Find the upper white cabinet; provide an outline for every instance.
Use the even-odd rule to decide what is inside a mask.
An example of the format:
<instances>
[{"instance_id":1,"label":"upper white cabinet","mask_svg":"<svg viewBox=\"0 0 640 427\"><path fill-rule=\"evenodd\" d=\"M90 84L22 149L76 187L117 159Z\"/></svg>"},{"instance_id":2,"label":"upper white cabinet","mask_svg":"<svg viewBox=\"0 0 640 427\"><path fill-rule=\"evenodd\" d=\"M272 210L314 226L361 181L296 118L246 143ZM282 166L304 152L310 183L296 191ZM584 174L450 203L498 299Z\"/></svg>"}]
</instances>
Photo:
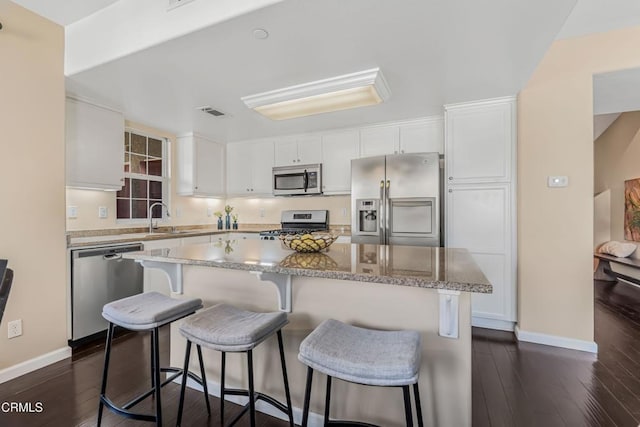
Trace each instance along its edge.
<instances>
[{"instance_id":1,"label":"upper white cabinet","mask_svg":"<svg viewBox=\"0 0 640 427\"><path fill-rule=\"evenodd\" d=\"M312 135L308 136L303 136L281 139L275 143L274 147L275 151L275 166L285 166L321 163L322 157L321 137L317 135Z\"/></svg>"},{"instance_id":2,"label":"upper white cabinet","mask_svg":"<svg viewBox=\"0 0 640 427\"><path fill-rule=\"evenodd\" d=\"M124 171L124 118L122 114L110 109L74 99L66 98L66 107L65 129L66 137L66 185L72 187L94 189L119 190L123 187Z\"/></svg>"},{"instance_id":3,"label":"upper white cabinet","mask_svg":"<svg viewBox=\"0 0 640 427\"><path fill-rule=\"evenodd\" d=\"M357 130L349 130L345 131L326 134L322 135L322 156L323 178L323 192L326 194L349 194L351 190L351 160L358 158L360 144L359 141L359 134Z\"/></svg>"},{"instance_id":4,"label":"upper white cabinet","mask_svg":"<svg viewBox=\"0 0 640 427\"><path fill-rule=\"evenodd\" d=\"M515 98L510 97L485 101L445 106L446 124L446 179L452 183L507 182L511 179L512 171L512 159L515 147Z\"/></svg>"},{"instance_id":5,"label":"upper white cabinet","mask_svg":"<svg viewBox=\"0 0 640 427\"><path fill-rule=\"evenodd\" d=\"M416 153L433 152L444 153L444 133L442 117L432 117L428 118L395 124L383 125L360 129L361 147L361 157L407 153Z\"/></svg>"},{"instance_id":6,"label":"upper white cabinet","mask_svg":"<svg viewBox=\"0 0 640 427\"><path fill-rule=\"evenodd\" d=\"M444 124L443 117L435 117L409 123L401 124L399 128L399 153L413 153L436 152L444 155Z\"/></svg>"},{"instance_id":7,"label":"upper white cabinet","mask_svg":"<svg viewBox=\"0 0 640 427\"><path fill-rule=\"evenodd\" d=\"M270 195L273 193L272 184L272 169L274 165L274 145L272 141L259 141L236 143L227 144L227 195L244 196Z\"/></svg>"},{"instance_id":8,"label":"upper white cabinet","mask_svg":"<svg viewBox=\"0 0 640 427\"><path fill-rule=\"evenodd\" d=\"M399 127L396 125L391 125L387 126L379 126L361 129L360 132L360 137L361 157L368 157L392 154L397 153L399 145Z\"/></svg>"},{"instance_id":9,"label":"upper white cabinet","mask_svg":"<svg viewBox=\"0 0 640 427\"><path fill-rule=\"evenodd\" d=\"M177 193L181 195L208 197L220 197L225 195L225 151L224 146L196 134L191 133L177 137L177 166L178 176Z\"/></svg>"}]
</instances>

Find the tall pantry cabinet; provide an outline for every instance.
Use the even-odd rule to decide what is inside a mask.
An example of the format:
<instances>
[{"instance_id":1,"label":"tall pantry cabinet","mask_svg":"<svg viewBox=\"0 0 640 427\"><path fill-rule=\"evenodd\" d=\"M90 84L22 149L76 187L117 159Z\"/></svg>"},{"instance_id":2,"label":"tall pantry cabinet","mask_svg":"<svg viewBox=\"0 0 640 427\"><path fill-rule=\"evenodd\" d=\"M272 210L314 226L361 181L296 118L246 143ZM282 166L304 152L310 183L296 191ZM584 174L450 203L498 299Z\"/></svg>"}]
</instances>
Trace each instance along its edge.
<instances>
[{"instance_id":1,"label":"tall pantry cabinet","mask_svg":"<svg viewBox=\"0 0 640 427\"><path fill-rule=\"evenodd\" d=\"M472 294L472 322L474 326L513 331L516 320L516 222L515 201L516 179L516 97L507 97L445 106L445 226L446 247L467 248L493 286L493 294Z\"/></svg>"}]
</instances>

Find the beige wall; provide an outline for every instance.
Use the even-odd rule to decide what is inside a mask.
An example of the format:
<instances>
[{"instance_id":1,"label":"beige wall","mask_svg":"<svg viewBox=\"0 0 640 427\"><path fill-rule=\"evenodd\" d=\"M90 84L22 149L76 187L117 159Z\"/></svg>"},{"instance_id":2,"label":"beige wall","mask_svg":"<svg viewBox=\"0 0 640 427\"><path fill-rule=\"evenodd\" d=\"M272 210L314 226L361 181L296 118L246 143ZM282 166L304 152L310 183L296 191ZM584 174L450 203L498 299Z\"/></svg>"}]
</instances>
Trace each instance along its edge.
<instances>
[{"instance_id":1,"label":"beige wall","mask_svg":"<svg viewBox=\"0 0 640 427\"><path fill-rule=\"evenodd\" d=\"M118 222L115 217L116 213L116 192L111 191L66 189L66 206L76 206L78 210L77 218L66 218L67 231L123 228L142 226L148 224L146 220L134 224ZM217 219L213 216L209 217L207 213L209 207L214 211L223 209L224 200L181 196L176 194L176 185L171 185L170 200L171 217L162 225L176 226L191 225L214 224ZM134 122L126 121L125 125L129 128L135 129L144 133L167 138L170 142L171 151L170 156L172 177L177 176L176 147L176 137L172 134ZM99 206L106 206L108 210L108 218L102 219L98 217L98 210Z\"/></svg>"},{"instance_id":2,"label":"beige wall","mask_svg":"<svg viewBox=\"0 0 640 427\"><path fill-rule=\"evenodd\" d=\"M593 303L592 270L594 172L593 148L593 109L592 74L639 66L640 27L557 41L553 44L527 85L520 93L518 103L518 280L519 329L523 330L589 341L593 341ZM550 189L545 185L548 175L569 175L569 187Z\"/></svg>"},{"instance_id":3,"label":"beige wall","mask_svg":"<svg viewBox=\"0 0 640 427\"><path fill-rule=\"evenodd\" d=\"M0 258L9 258L9 266L15 270L14 282L0 329L0 370L66 346L66 294L64 197L65 179L64 113L65 92L63 71L64 29L10 2L4 2L2 18L3 29L0 33L0 51L2 55L2 68L0 82L0 110L2 137L0 148L0 198L2 205L0 212ZM23 319L23 335L12 340L7 339L7 321Z\"/></svg>"},{"instance_id":4,"label":"beige wall","mask_svg":"<svg viewBox=\"0 0 640 427\"><path fill-rule=\"evenodd\" d=\"M610 189L610 210L606 214L610 221L610 240L624 241L624 186L626 180L640 178L640 128L640 111L623 113L594 143L594 161L595 165L594 190L596 194ZM640 254L634 253L632 257L638 258Z\"/></svg>"}]
</instances>

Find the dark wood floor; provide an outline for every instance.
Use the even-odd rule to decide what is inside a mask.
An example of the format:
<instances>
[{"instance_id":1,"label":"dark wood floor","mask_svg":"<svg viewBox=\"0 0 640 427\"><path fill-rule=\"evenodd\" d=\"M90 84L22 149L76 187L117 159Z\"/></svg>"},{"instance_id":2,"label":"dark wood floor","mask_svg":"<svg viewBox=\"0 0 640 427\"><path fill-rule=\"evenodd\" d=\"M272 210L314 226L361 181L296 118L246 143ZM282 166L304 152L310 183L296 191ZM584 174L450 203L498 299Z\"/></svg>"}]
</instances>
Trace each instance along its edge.
<instances>
[{"instance_id":1,"label":"dark wood floor","mask_svg":"<svg viewBox=\"0 0 640 427\"><path fill-rule=\"evenodd\" d=\"M640 289L623 284L614 285L596 281L595 321L596 341L599 346L599 357L586 353L527 343L518 343L511 333L474 328L473 339L473 426L638 426L640 421ZM0 411L0 427L56 426L94 426L103 357L94 347L69 359L0 385L0 402L43 402L42 413L8 414ZM129 334L118 339L118 351L113 354L113 369L109 385L110 394L120 402L140 391L148 381L148 340L137 334ZM182 424L190 426L218 426L218 399L212 398L212 417L207 419L200 393L189 390L186 402L187 416ZM165 425L175 425L179 386L171 383L163 389ZM103 426L147 426L151 424L124 420L106 410ZM262 427L285 427L284 422L259 414L258 425ZM228 404L227 420L231 418L240 407ZM161 359L164 365L168 362L168 351L164 351ZM140 404L141 409L151 410L151 401L145 406ZM164 331L163 341L167 343L168 333Z\"/></svg>"}]
</instances>

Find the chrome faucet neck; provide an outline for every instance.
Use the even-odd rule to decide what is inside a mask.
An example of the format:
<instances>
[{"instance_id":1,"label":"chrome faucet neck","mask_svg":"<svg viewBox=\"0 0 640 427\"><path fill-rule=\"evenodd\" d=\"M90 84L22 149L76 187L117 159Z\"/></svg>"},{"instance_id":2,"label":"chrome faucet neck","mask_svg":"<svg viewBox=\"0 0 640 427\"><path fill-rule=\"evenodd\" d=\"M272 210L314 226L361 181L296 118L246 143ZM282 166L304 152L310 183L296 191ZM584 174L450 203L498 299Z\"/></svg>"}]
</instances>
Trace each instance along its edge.
<instances>
[{"instance_id":1,"label":"chrome faucet neck","mask_svg":"<svg viewBox=\"0 0 640 427\"><path fill-rule=\"evenodd\" d=\"M153 233L153 221L152 212L154 207L158 205L163 206L166 210L166 217L170 217L169 209L167 205L164 203L160 202L156 202L151 205L150 205L148 213L149 221L149 234Z\"/></svg>"}]
</instances>

